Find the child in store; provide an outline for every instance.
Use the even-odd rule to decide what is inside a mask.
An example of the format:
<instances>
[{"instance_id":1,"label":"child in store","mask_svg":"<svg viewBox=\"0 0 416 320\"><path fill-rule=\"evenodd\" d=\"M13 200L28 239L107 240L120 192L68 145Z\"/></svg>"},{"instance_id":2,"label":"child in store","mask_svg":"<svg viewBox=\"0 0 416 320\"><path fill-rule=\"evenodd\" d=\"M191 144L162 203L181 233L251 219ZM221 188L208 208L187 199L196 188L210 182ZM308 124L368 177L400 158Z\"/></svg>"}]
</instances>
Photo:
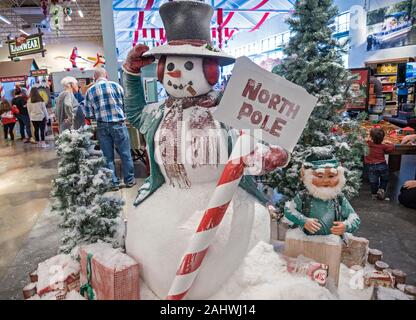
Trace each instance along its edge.
<instances>
[{"instance_id":1,"label":"child in store","mask_svg":"<svg viewBox=\"0 0 416 320\"><path fill-rule=\"evenodd\" d=\"M369 154L364 157L364 162L368 168L368 172L371 189L372 197L373 200L379 199L380 200L386 200L386 192L389 176L389 168L387 164L385 159L385 155L390 153L394 151L395 147L393 144L383 144L385 133L382 128L372 128L370 131L371 140L366 140L369 148Z\"/></svg>"},{"instance_id":2,"label":"child in store","mask_svg":"<svg viewBox=\"0 0 416 320\"><path fill-rule=\"evenodd\" d=\"M4 99L3 98L0 104L0 111L1 121L3 125L4 131L4 138L6 142L8 139L8 135L10 135L10 139L13 143L14 139L14 127L16 123L16 119L15 115L19 113L18 107L14 106L12 107L8 101Z\"/></svg>"}]
</instances>

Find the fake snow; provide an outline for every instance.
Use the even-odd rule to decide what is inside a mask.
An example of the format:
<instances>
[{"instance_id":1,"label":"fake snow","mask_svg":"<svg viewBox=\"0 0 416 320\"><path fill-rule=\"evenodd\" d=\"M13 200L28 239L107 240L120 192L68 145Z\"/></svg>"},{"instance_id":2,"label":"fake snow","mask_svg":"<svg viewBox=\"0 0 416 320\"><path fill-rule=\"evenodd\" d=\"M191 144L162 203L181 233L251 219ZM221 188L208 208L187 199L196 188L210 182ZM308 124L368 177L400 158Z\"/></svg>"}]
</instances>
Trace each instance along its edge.
<instances>
[{"instance_id":1,"label":"fake snow","mask_svg":"<svg viewBox=\"0 0 416 320\"><path fill-rule=\"evenodd\" d=\"M85 246L82 248L86 251L94 256L92 257L107 267L115 270L116 271L120 271L124 270L130 266L138 264L134 259L133 259L127 255L121 252L121 249L116 249L112 248L110 244L101 242L100 243L96 243Z\"/></svg>"},{"instance_id":2,"label":"fake snow","mask_svg":"<svg viewBox=\"0 0 416 320\"><path fill-rule=\"evenodd\" d=\"M340 245L341 241L341 237L332 234L330 235L326 235L322 236L318 235L310 236L306 235L300 228L296 228L294 229L288 230L287 234L286 235L286 239L289 239L307 241L313 242L324 243L330 245Z\"/></svg>"},{"instance_id":3,"label":"fake snow","mask_svg":"<svg viewBox=\"0 0 416 320\"><path fill-rule=\"evenodd\" d=\"M84 297L79 294L80 293L75 290L73 290L69 292L66 295L65 300L87 300Z\"/></svg>"},{"instance_id":4,"label":"fake snow","mask_svg":"<svg viewBox=\"0 0 416 320\"><path fill-rule=\"evenodd\" d=\"M395 289L382 287L381 286L377 288L377 296L378 300L413 300L413 297L410 296L399 290Z\"/></svg>"},{"instance_id":5,"label":"fake snow","mask_svg":"<svg viewBox=\"0 0 416 320\"><path fill-rule=\"evenodd\" d=\"M70 255L60 254L38 264L38 278L37 293L41 292L49 287L52 288L57 285L63 282L72 274L76 274L80 272L80 267L78 263L72 259Z\"/></svg>"},{"instance_id":6,"label":"fake snow","mask_svg":"<svg viewBox=\"0 0 416 320\"><path fill-rule=\"evenodd\" d=\"M33 282L25 286L23 290L30 290L34 289L37 285L37 282Z\"/></svg>"},{"instance_id":7,"label":"fake snow","mask_svg":"<svg viewBox=\"0 0 416 320\"><path fill-rule=\"evenodd\" d=\"M284 300L289 299L304 300L315 299L324 300L333 299L332 294L325 288L320 286L308 278L303 276L289 274L286 268L286 261L278 254L273 250L273 246L264 242L259 242L251 251L240 266L232 276L223 286L219 292L209 298L221 300L227 299L238 300L252 300L256 299L275 300Z\"/></svg>"}]
</instances>

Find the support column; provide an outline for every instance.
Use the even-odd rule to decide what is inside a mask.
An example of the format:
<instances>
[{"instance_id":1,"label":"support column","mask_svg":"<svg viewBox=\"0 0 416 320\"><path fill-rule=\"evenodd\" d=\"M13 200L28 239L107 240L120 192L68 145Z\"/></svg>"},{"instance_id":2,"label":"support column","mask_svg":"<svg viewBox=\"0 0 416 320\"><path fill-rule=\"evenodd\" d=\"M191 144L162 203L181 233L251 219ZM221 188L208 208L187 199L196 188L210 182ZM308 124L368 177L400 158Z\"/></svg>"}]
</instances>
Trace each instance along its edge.
<instances>
[{"instance_id":1,"label":"support column","mask_svg":"<svg viewBox=\"0 0 416 320\"><path fill-rule=\"evenodd\" d=\"M118 62L116 48L115 33L113 13L112 5L113 1L105 0L100 0L100 5L101 23L103 39L104 53L105 60L106 62L105 67L108 73L109 80L119 82L118 75Z\"/></svg>"}]
</instances>

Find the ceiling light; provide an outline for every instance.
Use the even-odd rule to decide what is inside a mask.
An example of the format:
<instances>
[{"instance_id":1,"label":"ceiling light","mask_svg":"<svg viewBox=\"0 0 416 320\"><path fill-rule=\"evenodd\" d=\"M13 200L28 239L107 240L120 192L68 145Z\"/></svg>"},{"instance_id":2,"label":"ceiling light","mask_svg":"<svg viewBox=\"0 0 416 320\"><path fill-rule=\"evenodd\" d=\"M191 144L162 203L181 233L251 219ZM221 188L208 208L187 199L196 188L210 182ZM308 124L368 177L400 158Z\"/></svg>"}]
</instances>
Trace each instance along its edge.
<instances>
[{"instance_id":1,"label":"ceiling light","mask_svg":"<svg viewBox=\"0 0 416 320\"><path fill-rule=\"evenodd\" d=\"M78 13L81 18L85 17L84 16L82 11L80 10L78 10Z\"/></svg>"},{"instance_id":2,"label":"ceiling light","mask_svg":"<svg viewBox=\"0 0 416 320\"><path fill-rule=\"evenodd\" d=\"M28 36L30 35L30 34L21 29L19 29L17 30L24 34Z\"/></svg>"},{"instance_id":3,"label":"ceiling light","mask_svg":"<svg viewBox=\"0 0 416 320\"><path fill-rule=\"evenodd\" d=\"M8 24L11 24L11 22L7 19L4 17L0 15L0 20Z\"/></svg>"}]
</instances>

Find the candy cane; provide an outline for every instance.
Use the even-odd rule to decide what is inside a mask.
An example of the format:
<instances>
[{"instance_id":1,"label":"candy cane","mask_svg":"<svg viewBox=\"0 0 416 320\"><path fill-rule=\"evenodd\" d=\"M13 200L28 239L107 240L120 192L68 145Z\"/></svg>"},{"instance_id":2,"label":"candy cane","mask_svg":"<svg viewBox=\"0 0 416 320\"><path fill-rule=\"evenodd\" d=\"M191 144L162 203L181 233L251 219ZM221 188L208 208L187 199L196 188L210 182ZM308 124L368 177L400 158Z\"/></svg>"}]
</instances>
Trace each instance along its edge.
<instances>
[{"instance_id":1,"label":"candy cane","mask_svg":"<svg viewBox=\"0 0 416 320\"><path fill-rule=\"evenodd\" d=\"M254 149L253 139L247 134L242 134L238 139L228 160L204 214L195 233L192 237L187 249L182 259L167 297L168 300L182 300L189 290L200 269L201 265L210 245L214 239L219 226L228 207L237 189L244 172L244 165L243 158L251 153Z\"/></svg>"}]
</instances>

